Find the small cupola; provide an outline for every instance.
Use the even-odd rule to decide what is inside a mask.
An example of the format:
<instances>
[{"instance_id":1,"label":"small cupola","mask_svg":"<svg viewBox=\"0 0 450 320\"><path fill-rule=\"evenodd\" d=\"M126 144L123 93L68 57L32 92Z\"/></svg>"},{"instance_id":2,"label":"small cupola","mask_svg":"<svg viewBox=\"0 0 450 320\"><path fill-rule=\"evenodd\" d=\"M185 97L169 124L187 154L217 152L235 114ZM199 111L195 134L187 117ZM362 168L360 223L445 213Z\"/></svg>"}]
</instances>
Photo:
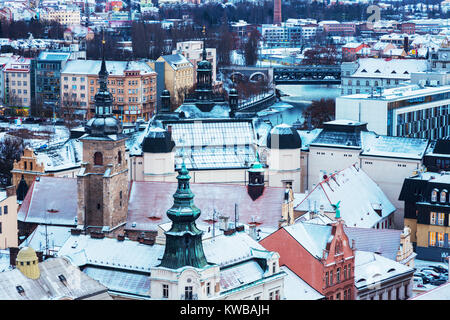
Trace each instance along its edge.
<instances>
[{"instance_id":1,"label":"small cupola","mask_svg":"<svg viewBox=\"0 0 450 320\"><path fill-rule=\"evenodd\" d=\"M30 247L23 247L18 253L16 259L16 267L21 271L23 275L30 279L38 279L40 276L40 272L38 262L38 257L35 251Z\"/></svg>"},{"instance_id":2,"label":"small cupola","mask_svg":"<svg viewBox=\"0 0 450 320\"><path fill-rule=\"evenodd\" d=\"M263 194L264 190L264 173L265 171L261 163L260 163L258 154L257 153L257 158L255 164L254 162L248 171L249 175L249 182L247 187L248 193L252 200L256 200L258 198Z\"/></svg>"},{"instance_id":3,"label":"small cupola","mask_svg":"<svg viewBox=\"0 0 450 320\"><path fill-rule=\"evenodd\" d=\"M287 124L281 124L272 128L267 137L267 147L270 149L300 149L302 145L301 139L296 129L291 126Z\"/></svg>"},{"instance_id":4,"label":"small cupola","mask_svg":"<svg viewBox=\"0 0 450 320\"><path fill-rule=\"evenodd\" d=\"M173 141L171 133L165 129L161 127L155 126L150 127L145 136L142 143L142 148L143 152L148 153L169 153L173 151L175 146L175 142Z\"/></svg>"}]
</instances>

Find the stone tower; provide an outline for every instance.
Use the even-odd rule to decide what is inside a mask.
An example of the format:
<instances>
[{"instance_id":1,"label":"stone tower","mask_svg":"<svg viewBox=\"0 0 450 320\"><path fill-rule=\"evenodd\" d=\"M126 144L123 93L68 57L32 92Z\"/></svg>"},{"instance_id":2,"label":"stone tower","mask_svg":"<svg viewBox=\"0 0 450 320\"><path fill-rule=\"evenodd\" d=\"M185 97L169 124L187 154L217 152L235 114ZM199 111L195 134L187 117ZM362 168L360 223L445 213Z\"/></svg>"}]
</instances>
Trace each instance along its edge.
<instances>
[{"instance_id":1,"label":"stone tower","mask_svg":"<svg viewBox=\"0 0 450 320\"><path fill-rule=\"evenodd\" d=\"M108 74L104 54L104 40L103 42L103 55L99 77L100 88L95 97L95 116L86 123L86 134L80 138L83 145L83 159L80 171L77 177L78 181L78 198L77 221L78 226L88 232L102 232L113 236L122 231L123 227L126 222L128 207L128 168L125 153L125 144L126 136L123 135L121 126L112 114L112 96L107 87Z\"/></svg>"}]
</instances>

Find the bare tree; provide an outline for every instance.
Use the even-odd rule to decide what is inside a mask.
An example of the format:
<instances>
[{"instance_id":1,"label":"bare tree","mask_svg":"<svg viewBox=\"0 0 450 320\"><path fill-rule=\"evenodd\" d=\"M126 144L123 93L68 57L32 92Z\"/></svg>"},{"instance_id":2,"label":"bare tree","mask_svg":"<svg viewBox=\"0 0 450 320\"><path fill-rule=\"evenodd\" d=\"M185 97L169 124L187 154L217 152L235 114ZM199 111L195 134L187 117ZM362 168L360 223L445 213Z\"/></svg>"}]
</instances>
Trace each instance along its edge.
<instances>
[{"instance_id":1,"label":"bare tree","mask_svg":"<svg viewBox=\"0 0 450 320\"><path fill-rule=\"evenodd\" d=\"M5 135L0 141L0 186L5 187L11 185L11 181L12 175L11 171L15 160L20 160L23 150L25 146L22 138L14 137L9 135Z\"/></svg>"},{"instance_id":2,"label":"bare tree","mask_svg":"<svg viewBox=\"0 0 450 320\"><path fill-rule=\"evenodd\" d=\"M79 120L81 120L82 116L79 116L77 111L81 111L80 102L77 98L76 99L74 95L71 90L67 95L68 96L64 95L61 101L61 106L60 111L58 117L63 119L64 123L67 128L71 129L79 125Z\"/></svg>"}]
</instances>

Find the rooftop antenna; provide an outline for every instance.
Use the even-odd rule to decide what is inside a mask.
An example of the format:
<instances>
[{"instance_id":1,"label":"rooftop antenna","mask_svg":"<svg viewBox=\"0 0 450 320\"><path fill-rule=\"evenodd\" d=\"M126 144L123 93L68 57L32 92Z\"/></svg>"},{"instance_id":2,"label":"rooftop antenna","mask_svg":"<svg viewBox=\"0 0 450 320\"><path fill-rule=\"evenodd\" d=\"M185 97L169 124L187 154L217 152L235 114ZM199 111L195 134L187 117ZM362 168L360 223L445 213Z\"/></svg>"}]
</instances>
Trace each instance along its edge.
<instances>
[{"instance_id":1,"label":"rooftop antenna","mask_svg":"<svg viewBox=\"0 0 450 320\"><path fill-rule=\"evenodd\" d=\"M235 229L237 228L239 217L238 205L239 204L235 203Z\"/></svg>"},{"instance_id":2,"label":"rooftop antenna","mask_svg":"<svg viewBox=\"0 0 450 320\"><path fill-rule=\"evenodd\" d=\"M213 226L212 233L212 237L214 240L215 236L215 222L216 212L215 207L213 211L212 222Z\"/></svg>"}]
</instances>

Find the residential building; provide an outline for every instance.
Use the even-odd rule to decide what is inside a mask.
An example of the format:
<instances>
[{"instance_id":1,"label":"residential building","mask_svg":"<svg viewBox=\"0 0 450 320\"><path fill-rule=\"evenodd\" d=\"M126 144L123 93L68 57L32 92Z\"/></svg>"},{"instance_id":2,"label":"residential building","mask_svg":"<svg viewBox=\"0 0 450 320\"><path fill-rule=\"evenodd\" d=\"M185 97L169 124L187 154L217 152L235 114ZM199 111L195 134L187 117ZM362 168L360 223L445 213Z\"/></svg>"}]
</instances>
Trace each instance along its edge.
<instances>
[{"instance_id":1,"label":"residential building","mask_svg":"<svg viewBox=\"0 0 450 320\"><path fill-rule=\"evenodd\" d=\"M357 54L361 49L370 47L367 44L359 42L352 42L346 44L342 46L342 53L344 61L353 61L357 59Z\"/></svg>"},{"instance_id":2,"label":"residential building","mask_svg":"<svg viewBox=\"0 0 450 320\"><path fill-rule=\"evenodd\" d=\"M372 130L381 135L437 139L450 135L448 108L450 89L450 85L436 86L412 85L406 85L397 88L385 89L384 92L381 88L375 93L364 93L342 96L336 98L336 118L367 122L368 129Z\"/></svg>"},{"instance_id":3,"label":"residential building","mask_svg":"<svg viewBox=\"0 0 450 320\"><path fill-rule=\"evenodd\" d=\"M195 84L196 82L197 66L200 61L202 61L202 56L204 41L185 41L183 42L178 42L176 45L176 49L172 53L174 54L179 53L186 57L191 63L194 67L193 76L193 83ZM213 86L217 81L217 77L216 73L217 71L217 67L216 48L206 48L207 56L207 60L211 63L212 69L212 76Z\"/></svg>"},{"instance_id":4,"label":"residential building","mask_svg":"<svg viewBox=\"0 0 450 320\"><path fill-rule=\"evenodd\" d=\"M26 58L19 56L13 56L8 62L3 69L4 85L3 92L5 92L4 103L12 107L16 107L24 110L24 115L28 115L32 97L31 90L32 86L31 82L35 80L31 77L31 58Z\"/></svg>"},{"instance_id":5,"label":"residential building","mask_svg":"<svg viewBox=\"0 0 450 320\"><path fill-rule=\"evenodd\" d=\"M398 87L405 84L410 81L413 73L426 71L428 67L428 62L423 59L406 59L402 60L394 59L361 58L352 62L343 62L341 65L341 95L348 95L366 93L370 94L379 88L385 89Z\"/></svg>"},{"instance_id":6,"label":"residential building","mask_svg":"<svg viewBox=\"0 0 450 320\"><path fill-rule=\"evenodd\" d=\"M80 10L68 9L60 9L56 10L49 10L45 11L40 15L40 19L45 20L58 22L60 24L65 26L80 25L81 21L81 15Z\"/></svg>"},{"instance_id":7,"label":"residential building","mask_svg":"<svg viewBox=\"0 0 450 320\"><path fill-rule=\"evenodd\" d=\"M418 259L444 262L450 252L449 237L450 229L449 214L450 210L448 190L450 181L450 174L443 170L441 173L427 172L421 172L404 180L403 187L400 194L399 199L405 202L405 225L411 229L411 239Z\"/></svg>"},{"instance_id":8,"label":"residential building","mask_svg":"<svg viewBox=\"0 0 450 320\"><path fill-rule=\"evenodd\" d=\"M350 243L343 229L343 220L339 219L331 225L321 225L305 223L297 223L280 228L260 241L261 245L268 250L274 251L279 253L279 265L287 267L317 291L325 296L327 300L354 300L356 296L355 287L355 252Z\"/></svg>"},{"instance_id":9,"label":"residential building","mask_svg":"<svg viewBox=\"0 0 450 320\"><path fill-rule=\"evenodd\" d=\"M414 269L373 252L359 250L357 245L364 247L367 242L358 237L359 242L348 236L348 230L361 228L347 228L342 219L337 218L337 220L327 225L298 221L292 225L281 228L259 242L269 250L276 250L280 255L280 265L288 267L311 286L326 296L327 300L403 300L412 296L412 278ZM384 231L375 229L372 233L378 233ZM379 244L384 243L376 239L371 239ZM354 238L356 233L352 233Z\"/></svg>"},{"instance_id":10,"label":"residential building","mask_svg":"<svg viewBox=\"0 0 450 320\"><path fill-rule=\"evenodd\" d=\"M36 60L35 67L35 82L36 86L35 91L36 104L42 104L46 107L53 108L54 111L59 107L61 90L60 85L60 80L61 78L60 73L64 68L70 57L70 53L66 52L56 52L44 51L46 52L41 52Z\"/></svg>"},{"instance_id":11,"label":"residential building","mask_svg":"<svg viewBox=\"0 0 450 320\"><path fill-rule=\"evenodd\" d=\"M60 258L54 258L42 261L38 257L35 251L31 248L25 247L18 252L14 262L16 268L6 271L0 273L0 281L2 284L2 290L0 290L0 300L112 300L111 296L107 293L107 289L97 281L92 279L77 268L69 263L66 259Z\"/></svg>"},{"instance_id":12,"label":"residential building","mask_svg":"<svg viewBox=\"0 0 450 320\"><path fill-rule=\"evenodd\" d=\"M135 122L139 117L147 121L156 108L156 73L145 62L139 61L106 61L106 66L109 73L108 78L108 88L113 97L113 108L112 113L118 119L124 122ZM88 119L92 117L95 103L95 95L99 88L99 80L98 75L101 65L101 61L93 60L82 60L80 61L69 61L61 73L61 96L63 100L67 99L68 103L74 102L77 109Z\"/></svg>"},{"instance_id":13,"label":"residential building","mask_svg":"<svg viewBox=\"0 0 450 320\"><path fill-rule=\"evenodd\" d=\"M320 21L318 24L320 29L324 31L326 34L334 36L352 36L354 35L356 31L356 27L355 23L348 22L328 21Z\"/></svg>"},{"instance_id":14,"label":"residential building","mask_svg":"<svg viewBox=\"0 0 450 320\"><path fill-rule=\"evenodd\" d=\"M16 247L18 244L18 230L17 213L18 209L16 192L14 186L10 186L4 190L0 190L0 249L6 249L10 247Z\"/></svg>"},{"instance_id":15,"label":"residential building","mask_svg":"<svg viewBox=\"0 0 450 320\"><path fill-rule=\"evenodd\" d=\"M405 300L412 297L413 280L414 269L390 259L384 257L376 253L357 250L355 252L355 288L357 292L356 300Z\"/></svg>"},{"instance_id":16,"label":"residential building","mask_svg":"<svg viewBox=\"0 0 450 320\"><path fill-rule=\"evenodd\" d=\"M159 62L164 62L164 79L165 89L169 91L173 101L174 105L179 106L184 99L186 93L192 89L194 85L194 66L186 57L178 53L177 54L167 55L159 57L156 61ZM150 61L148 63L152 69L155 69L154 63Z\"/></svg>"},{"instance_id":17,"label":"residential building","mask_svg":"<svg viewBox=\"0 0 450 320\"><path fill-rule=\"evenodd\" d=\"M435 172L446 171L450 171L450 140L446 139L439 139L435 141L431 141L423 160L423 164L427 171Z\"/></svg>"}]
</instances>

